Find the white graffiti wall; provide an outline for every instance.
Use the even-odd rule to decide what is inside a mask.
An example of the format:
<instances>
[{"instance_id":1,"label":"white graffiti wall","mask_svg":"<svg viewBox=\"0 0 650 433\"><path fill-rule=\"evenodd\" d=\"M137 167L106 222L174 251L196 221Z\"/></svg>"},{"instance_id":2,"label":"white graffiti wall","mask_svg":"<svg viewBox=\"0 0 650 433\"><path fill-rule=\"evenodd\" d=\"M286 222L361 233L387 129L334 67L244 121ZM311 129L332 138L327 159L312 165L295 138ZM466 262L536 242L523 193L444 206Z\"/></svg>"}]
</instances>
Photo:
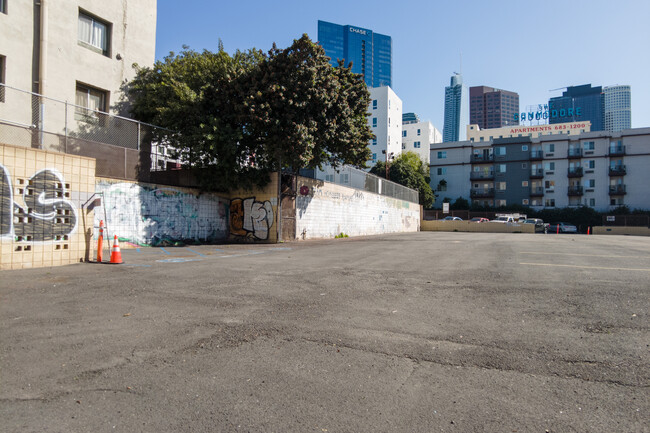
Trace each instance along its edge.
<instances>
[{"instance_id":1,"label":"white graffiti wall","mask_svg":"<svg viewBox=\"0 0 650 433\"><path fill-rule=\"evenodd\" d=\"M320 238L327 238L334 237L342 233L349 236L374 235L378 234L402 232L415 232L419 231L420 213L420 206L417 204L343 186L311 179L298 178L298 193L296 199L296 234L299 239Z\"/></svg>"},{"instance_id":2,"label":"white graffiti wall","mask_svg":"<svg viewBox=\"0 0 650 433\"><path fill-rule=\"evenodd\" d=\"M102 198L102 206L95 207L95 228L99 227L100 220L106 219L109 236L117 235L120 239L136 245L151 246L174 244L180 242L212 242L227 239L229 232L228 209L230 201L214 194L206 193L198 194L188 189L103 180L97 180L96 191Z\"/></svg>"}]
</instances>

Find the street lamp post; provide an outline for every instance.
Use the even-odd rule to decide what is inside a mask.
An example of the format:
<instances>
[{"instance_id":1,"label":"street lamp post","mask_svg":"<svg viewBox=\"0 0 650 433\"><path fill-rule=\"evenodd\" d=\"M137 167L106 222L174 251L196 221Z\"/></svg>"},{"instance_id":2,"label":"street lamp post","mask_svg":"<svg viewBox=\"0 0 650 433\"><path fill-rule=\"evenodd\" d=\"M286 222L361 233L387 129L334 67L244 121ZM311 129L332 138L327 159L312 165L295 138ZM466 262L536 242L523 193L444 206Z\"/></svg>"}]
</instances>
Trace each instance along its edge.
<instances>
[{"instance_id":1,"label":"street lamp post","mask_svg":"<svg viewBox=\"0 0 650 433\"><path fill-rule=\"evenodd\" d=\"M382 150L382 153L386 155L385 170L385 176L386 180L389 180L389 162L392 158L394 154L393 152L386 153L388 152L386 150Z\"/></svg>"}]
</instances>

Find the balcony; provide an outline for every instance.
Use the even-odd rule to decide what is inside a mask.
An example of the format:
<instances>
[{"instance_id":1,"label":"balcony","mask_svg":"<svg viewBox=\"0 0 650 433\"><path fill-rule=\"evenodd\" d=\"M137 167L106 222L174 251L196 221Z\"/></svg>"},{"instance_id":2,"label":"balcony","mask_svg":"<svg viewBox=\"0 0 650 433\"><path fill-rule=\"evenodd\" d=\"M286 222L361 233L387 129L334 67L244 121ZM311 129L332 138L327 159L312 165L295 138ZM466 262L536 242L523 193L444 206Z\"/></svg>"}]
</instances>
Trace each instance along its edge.
<instances>
[{"instance_id":1,"label":"balcony","mask_svg":"<svg viewBox=\"0 0 650 433\"><path fill-rule=\"evenodd\" d=\"M571 158L581 158L582 156L582 149L578 148L569 148L568 151L568 157Z\"/></svg>"},{"instance_id":2,"label":"balcony","mask_svg":"<svg viewBox=\"0 0 650 433\"><path fill-rule=\"evenodd\" d=\"M618 165L614 166L610 166L609 169L609 176L622 176L626 175L626 166L624 165Z\"/></svg>"},{"instance_id":3,"label":"balcony","mask_svg":"<svg viewBox=\"0 0 650 433\"><path fill-rule=\"evenodd\" d=\"M575 167L573 168L569 168L568 171L568 177L571 178L582 177L583 175L583 168L581 167Z\"/></svg>"},{"instance_id":4,"label":"balcony","mask_svg":"<svg viewBox=\"0 0 650 433\"><path fill-rule=\"evenodd\" d=\"M625 155L625 146L610 146L609 149L609 156L621 156Z\"/></svg>"},{"instance_id":5,"label":"balcony","mask_svg":"<svg viewBox=\"0 0 650 433\"><path fill-rule=\"evenodd\" d=\"M470 180L474 181L475 180L494 180L494 173L493 169L488 171L472 171L470 174Z\"/></svg>"},{"instance_id":6,"label":"balcony","mask_svg":"<svg viewBox=\"0 0 650 433\"><path fill-rule=\"evenodd\" d=\"M532 150L530 153L530 160L542 160L543 158L543 151L541 150Z\"/></svg>"},{"instance_id":7,"label":"balcony","mask_svg":"<svg viewBox=\"0 0 650 433\"><path fill-rule=\"evenodd\" d=\"M544 195L544 188L542 187L531 187L530 190L530 197L539 197Z\"/></svg>"},{"instance_id":8,"label":"balcony","mask_svg":"<svg viewBox=\"0 0 650 433\"><path fill-rule=\"evenodd\" d=\"M539 179L544 177L544 170L541 168L537 169L532 169L530 173L530 178L533 179Z\"/></svg>"},{"instance_id":9,"label":"balcony","mask_svg":"<svg viewBox=\"0 0 650 433\"><path fill-rule=\"evenodd\" d=\"M609 190L609 194L610 196L615 195L625 195L626 193L626 185L622 184L617 184L619 185L610 185Z\"/></svg>"},{"instance_id":10,"label":"balcony","mask_svg":"<svg viewBox=\"0 0 650 433\"><path fill-rule=\"evenodd\" d=\"M471 189L470 193L470 197L474 199L479 198L493 198L495 195L495 189L493 188L481 188L477 189Z\"/></svg>"},{"instance_id":11,"label":"balcony","mask_svg":"<svg viewBox=\"0 0 650 433\"><path fill-rule=\"evenodd\" d=\"M584 194L582 186L577 186L573 185L568 187L568 196L581 196Z\"/></svg>"},{"instance_id":12,"label":"balcony","mask_svg":"<svg viewBox=\"0 0 650 433\"><path fill-rule=\"evenodd\" d=\"M485 155L483 154L472 154L470 160L471 163L486 163L493 162L494 160L494 155L492 154Z\"/></svg>"}]
</instances>

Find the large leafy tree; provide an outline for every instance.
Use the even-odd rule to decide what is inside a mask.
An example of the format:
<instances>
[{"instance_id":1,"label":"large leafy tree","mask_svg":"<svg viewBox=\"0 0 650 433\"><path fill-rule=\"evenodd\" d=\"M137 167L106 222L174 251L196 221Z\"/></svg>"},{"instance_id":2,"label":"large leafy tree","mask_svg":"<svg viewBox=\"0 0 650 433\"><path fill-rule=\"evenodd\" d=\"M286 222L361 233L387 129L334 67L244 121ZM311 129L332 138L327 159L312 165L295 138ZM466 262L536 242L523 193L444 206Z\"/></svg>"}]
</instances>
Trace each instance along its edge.
<instances>
[{"instance_id":1,"label":"large leafy tree","mask_svg":"<svg viewBox=\"0 0 650 433\"><path fill-rule=\"evenodd\" d=\"M388 173L390 180L410 188L418 190L419 194L419 203L426 208L430 208L433 204L435 197L430 185L430 177L427 166L416 153L409 151L401 154L394 159L389 165ZM385 177L386 171L386 167L385 162L379 161L369 172L381 177Z\"/></svg>"},{"instance_id":2,"label":"large leafy tree","mask_svg":"<svg viewBox=\"0 0 650 433\"><path fill-rule=\"evenodd\" d=\"M178 55L171 54L152 68L140 69L130 86L129 93L133 100L132 112L137 119L165 127L168 131L157 131L160 139L175 147L187 165L196 170L203 187L220 190L261 185L268 181L270 173L281 168L313 168L328 163L335 166L345 163L362 167L371 155L367 145L373 137L367 123L367 109L370 99L368 90L362 78L343 65L333 68L321 47L304 35L289 47L281 50L274 46L266 56L256 49L228 55L221 46L217 53L186 50Z\"/></svg>"}]
</instances>

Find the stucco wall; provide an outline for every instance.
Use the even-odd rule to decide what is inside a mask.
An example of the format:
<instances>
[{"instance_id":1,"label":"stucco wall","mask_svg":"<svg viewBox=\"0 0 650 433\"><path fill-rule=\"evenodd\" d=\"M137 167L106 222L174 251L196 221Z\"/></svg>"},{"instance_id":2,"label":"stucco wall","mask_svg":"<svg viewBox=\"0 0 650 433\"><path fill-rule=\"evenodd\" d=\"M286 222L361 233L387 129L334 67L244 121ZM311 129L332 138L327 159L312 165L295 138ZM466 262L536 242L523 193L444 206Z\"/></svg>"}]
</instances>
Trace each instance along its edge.
<instances>
[{"instance_id":1,"label":"stucco wall","mask_svg":"<svg viewBox=\"0 0 650 433\"><path fill-rule=\"evenodd\" d=\"M418 232L420 224L420 208L419 204L396 199L331 183L299 177L297 184L296 211L296 234L299 239L322 238L330 238L343 233L349 236L357 236L401 232Z\"/></svg>"},{"instance_id":2,"label":"stucco wall","mask_svg":"<svg viewBox=\"0 0 650 433\"><path fill-rule=\"evenodd\" d=\"M478 223L467 221L461 221L423 220L421 228L422 231L447 231L470 232L506 233L514 233L518 232L525 233L535 233L533 224L509 224L485 222L483 223Z\"/></svg>"},{"instance_id":3,"label":"stucco wall","mask_svg":"<svg viewBox=\"0 0 650 433\"><path fill-rule=\"evenodd\" d=\"M95 160L88 158L0 144L0 270L70 264L84 260L90 255L90 231L92 227L93 211L82 207L94 193L95 183Z\"/></svg>"},{"instance_id":4,"label":"stucco wall","mask_svg":"<svg viewBox=\"0 0 650 433\"><path fill-rule=\"evenodd\" d=\"M620 226L594 226L592 232L595 235L627 235L646 236L650 236L650 228L646 227Z\"/></svg>"}]
</instances>

